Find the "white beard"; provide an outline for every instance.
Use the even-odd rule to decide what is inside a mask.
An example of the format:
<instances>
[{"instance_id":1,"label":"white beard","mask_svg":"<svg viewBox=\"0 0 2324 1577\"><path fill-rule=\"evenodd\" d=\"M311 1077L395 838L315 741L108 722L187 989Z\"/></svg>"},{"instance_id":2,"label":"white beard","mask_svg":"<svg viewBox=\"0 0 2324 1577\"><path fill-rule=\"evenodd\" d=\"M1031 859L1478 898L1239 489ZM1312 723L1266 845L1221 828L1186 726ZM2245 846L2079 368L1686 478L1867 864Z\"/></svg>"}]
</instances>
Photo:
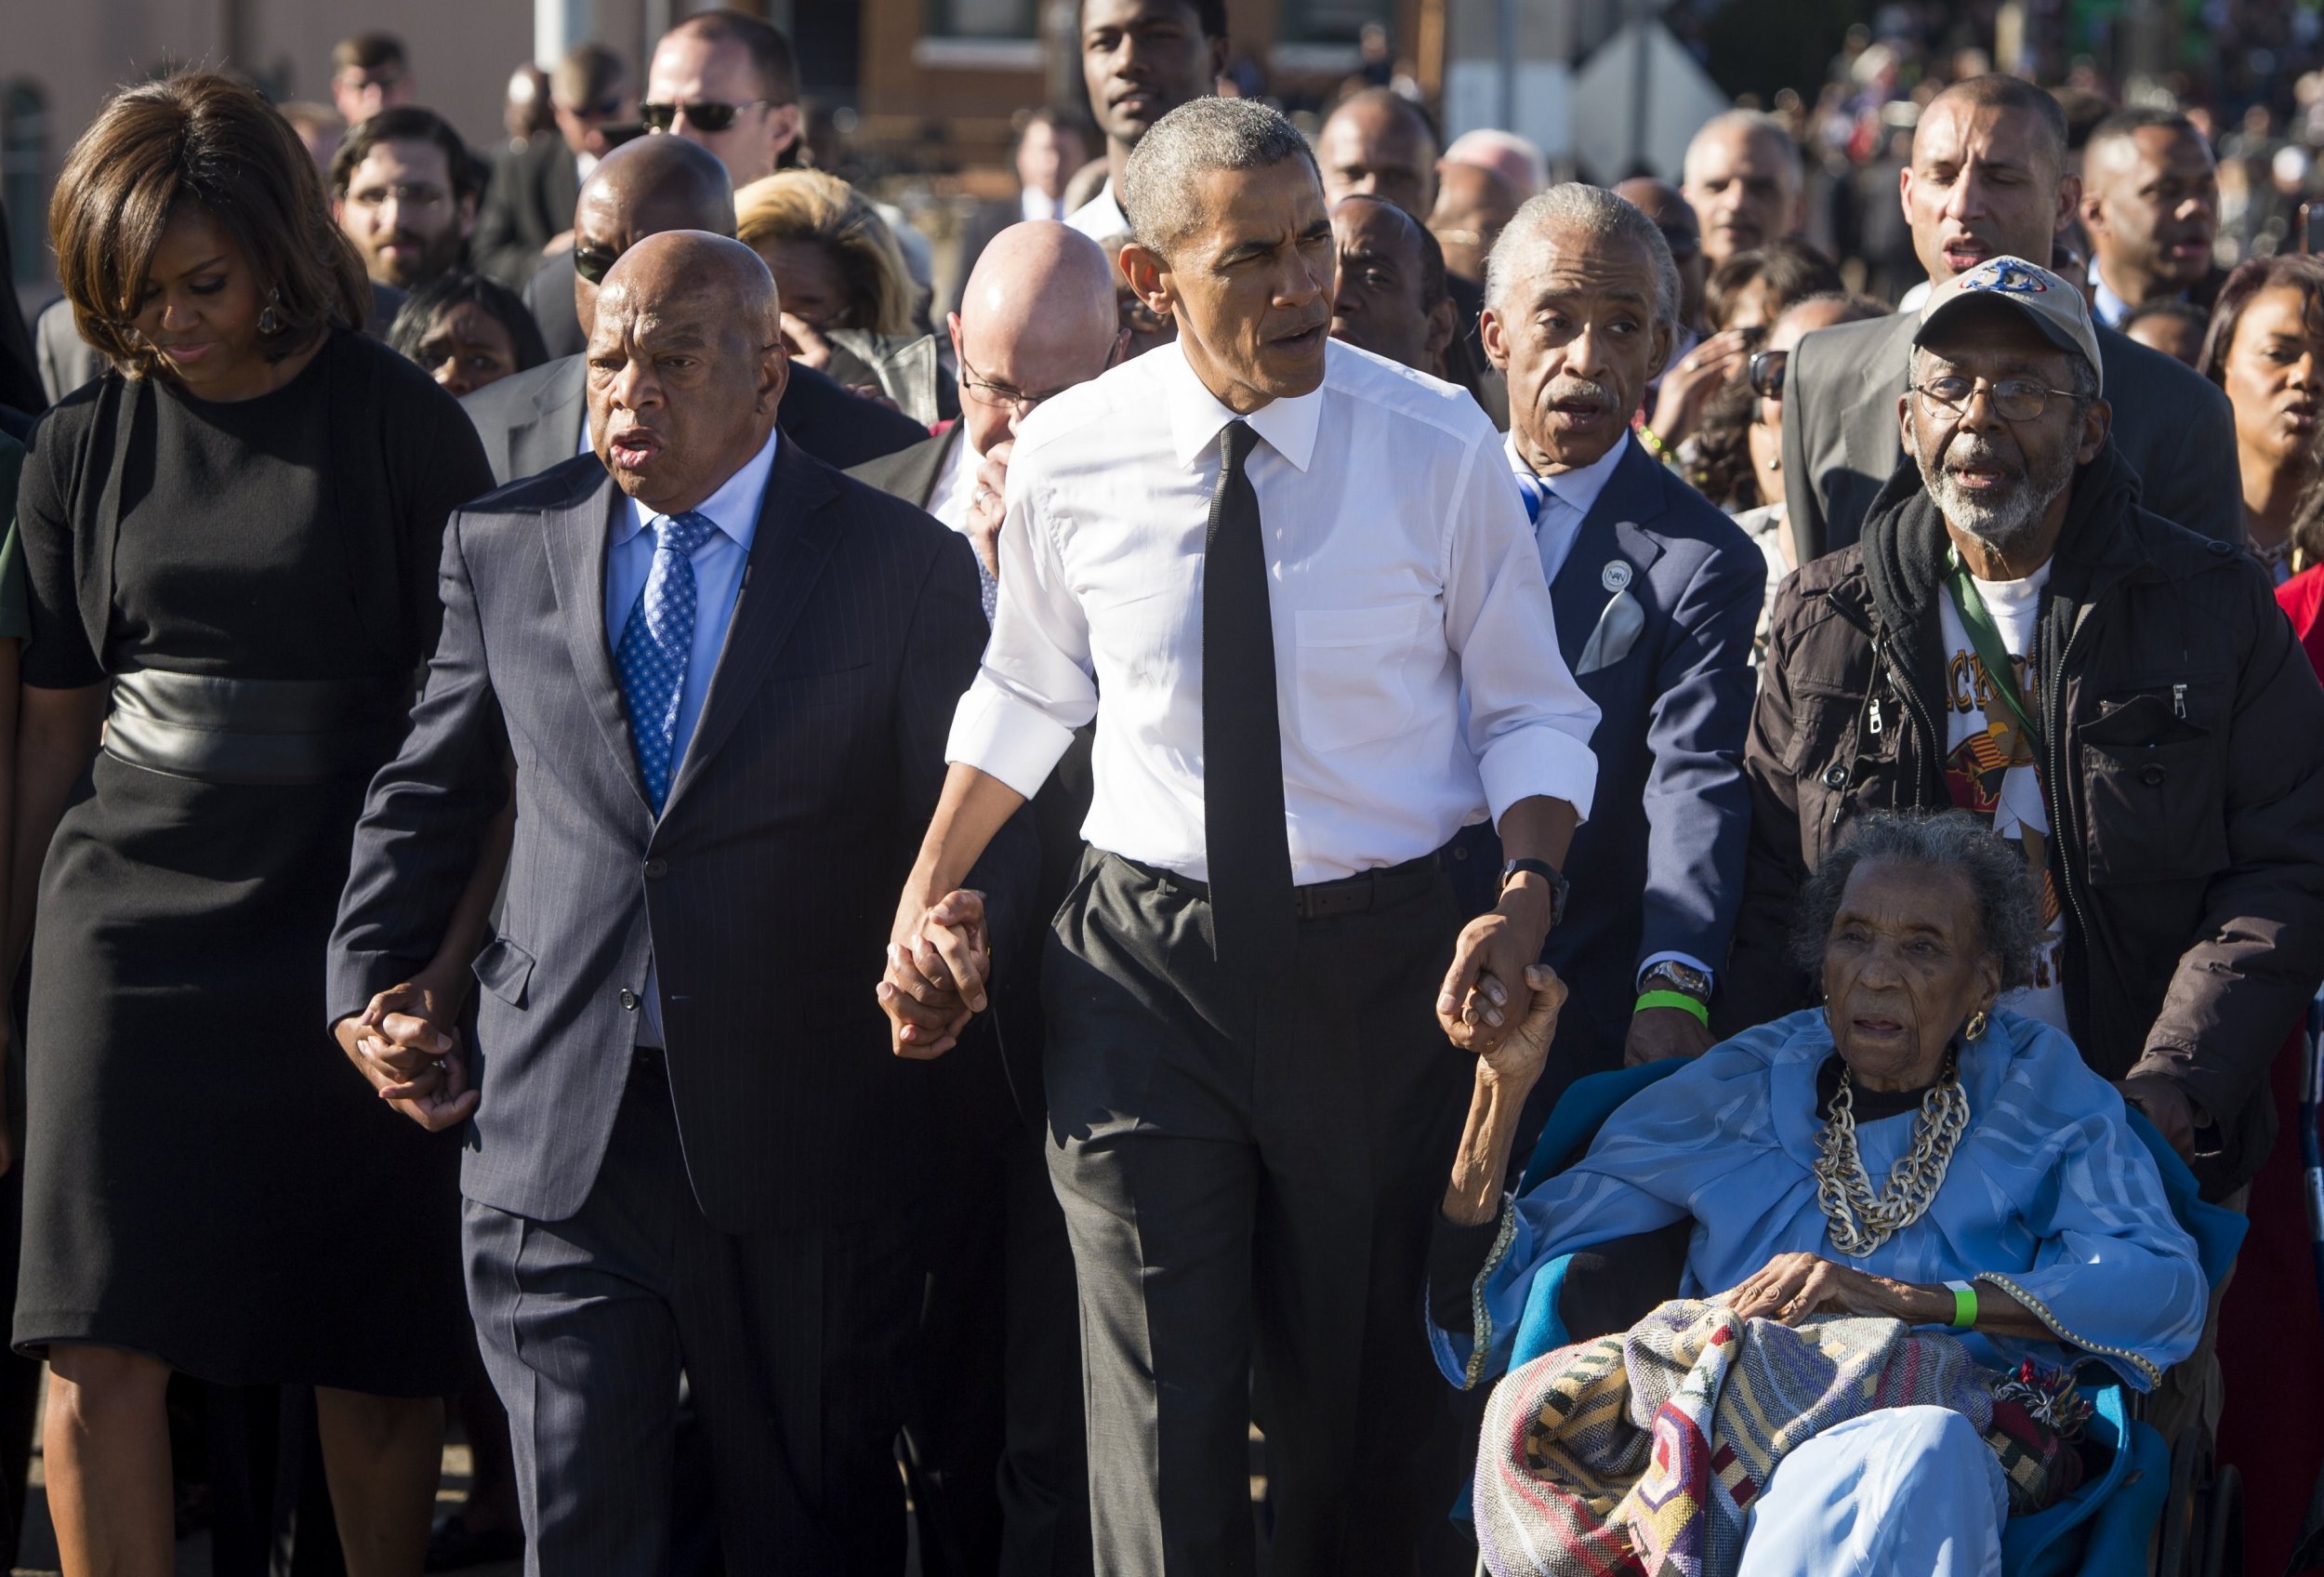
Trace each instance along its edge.
<instances>
[{"instance_id":1,"label":"white beard","mask_svg":"<svg viewBox=\"0 0 2324 1577\"><path fill-rule=\"evenodd\" d=\"M1921 453L1919 434L1913 431L1908 442L1926 491L1947 523L2003 554L2032 535L2049 506L2071 483L2075 461L2070 451L2063 453L2053 475L2021 473L2014 484L1996 496L1973 494L1961 485L1941 455L1933 458Z\"/></svg>"}]
</instances>

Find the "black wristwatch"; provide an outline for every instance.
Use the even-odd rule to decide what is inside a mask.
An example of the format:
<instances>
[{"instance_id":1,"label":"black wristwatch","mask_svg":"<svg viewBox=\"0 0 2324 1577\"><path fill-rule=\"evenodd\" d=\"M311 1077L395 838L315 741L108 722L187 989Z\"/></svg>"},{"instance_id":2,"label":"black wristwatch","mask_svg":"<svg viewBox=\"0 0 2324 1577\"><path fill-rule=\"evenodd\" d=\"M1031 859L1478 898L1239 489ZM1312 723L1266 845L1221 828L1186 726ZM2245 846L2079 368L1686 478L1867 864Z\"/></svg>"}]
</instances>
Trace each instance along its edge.
<instances>
[{"instance_id":1,"label":"black wristwatch","mask_svg":"<svg viewBox=\"0 0 2324 1577\"><path fill-rule=\"evenodd\" d=\"M1535 858L1515 858L1506 860L1500 871L1499 890L1504 892L1512 877L1528 872L1542 877L1550 885L1552 897L1552 930L1562 924L1566 910L1571 885L1557 868L1546 861Z\"/></svg>"}]
</instances>

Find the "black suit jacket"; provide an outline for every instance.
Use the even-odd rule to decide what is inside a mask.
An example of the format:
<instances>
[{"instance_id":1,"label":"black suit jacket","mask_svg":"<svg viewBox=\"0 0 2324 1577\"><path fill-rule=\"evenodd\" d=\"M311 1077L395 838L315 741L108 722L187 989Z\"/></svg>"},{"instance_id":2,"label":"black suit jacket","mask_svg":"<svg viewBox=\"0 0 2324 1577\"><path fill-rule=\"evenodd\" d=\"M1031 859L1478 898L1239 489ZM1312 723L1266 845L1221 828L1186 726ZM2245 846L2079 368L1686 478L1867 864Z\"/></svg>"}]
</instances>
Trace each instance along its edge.
<instances>
[{"instance_id":1,"label":"black suit jacket","mask_svg":"<svg viewBox=\"0 0 2324 1577\"><path fill-rule=\"evenodd\" d=\"M848 467L848 474L883 492L927 510L933 501L933 492L954 444L961 441L962 426L957 422L944 431L909 447Z\"/></svg>"},{"instance_id":2,"label":"black suit jacket","mask_svg":"<svg viewBox=\"0 0 2324 1577\"><path fill-rule=\"evenodd\" d=\"M462 405L478 430L496 483L504 484L549 470L578 454L586 417L586 365L577 355L554 361L499 380L463 398ZM818 372L794 364L777 417L786 437L827 464L843 468L909 447L927 439L926 430L900 414L855 395Z\"/></svg>"},{"instance_id":3,"label":"black suit jacket","mask_svg":"<svg viewBox=\"0 0 2324 1577\"><path fill-rule=\"evenodd\" d=\"M860 485L783 442L766 489L742 590L698 725L658 818L646 799L604 625L603 587L610 529L627 503L595 460L581 457L476 501L448 523L441 576L445 623L403 750L372 783L330 953L329 1012L345 1016L429 957L472 867L480 835L506 796L502 741L515 757L518 814L500 934L475 964L482 984L471 1059L482 1099L467 1147L462 1186L470 1199L533 1220L561 1220L582 1206L601 1161L628 1070L649 959L658 970L669 1083L694 1197L720 1231L831 1226L893 1206L896 1191L925 1186L908 1163L929 1142L928 1067L894 1057L874 993L895 903L944 776L944 748L957 701L975 673L985 632L968 545L921 512ZM1007 956L1032 878L1032 842L1021 816L997 839L971 881L990 895L997 950Z\"/></svg>"},{"instance_id":4,"label":"black suit jacket","mask_svg":"<svg viewBox=\"0 0 2324 1577\"><path fill-rule=\"evenodd\" d=\"M1905 389L1917 315L1907 313L1839 325L1805 337L1788 361L1785 388L1782 463L1790 526L1800 564L1856 542L1870 504L1903 460L1895 404ZM2183 364L2107 328L2097 329L2105 397L2112 407L2114 444L2142 479L2142 506L2203 537L2241 544L2244 527L2232 412L2222 391Z\"/></svg>"},{"instance_id":5,"label":"black suit jacket","mask_svg":"<svg viewBox=\"0 0 2324 1577\"><path fill-rule=\"evenodd\" d=\"M579 179L576 159L559 133L550 129L500 153L480 205L469 248L475 268L514 289L522 291L532 278L548 240L571 229L578 196Z\"/></svg>"}]
</instances>

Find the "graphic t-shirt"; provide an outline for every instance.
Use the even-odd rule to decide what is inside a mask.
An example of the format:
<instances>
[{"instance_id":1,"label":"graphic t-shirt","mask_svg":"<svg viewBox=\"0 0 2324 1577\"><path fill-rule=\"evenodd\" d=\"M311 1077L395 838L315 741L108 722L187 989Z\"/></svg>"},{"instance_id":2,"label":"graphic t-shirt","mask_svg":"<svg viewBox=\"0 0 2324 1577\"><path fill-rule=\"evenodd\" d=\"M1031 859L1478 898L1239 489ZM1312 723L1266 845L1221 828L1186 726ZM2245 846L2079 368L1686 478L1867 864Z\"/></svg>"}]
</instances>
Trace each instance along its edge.
<instances>
[{"instance_id":1,"label":"graphic t-shirt","mask_svg":"<svg viewBox=\"0 0 2324 1577\"><path fill-rule=\"evenodd\" d=\"M1948 590L1938 595L1946 653L1947 783L1953 804L1985 818L2000 838L2022 849L2046 933L2036 949L2033 985L2002 994L1999 1005L2067 1029L2059 971L2064 934L2062 908L2048 868L2047 843L2051 830L2035 741L2027 733L1986 671ZM2027 656L2034 643L2042 590L2050 576L2047 563L2030 576L2015 581L1974 580L2015 671L2019 693L2038 721L2040 690Z\"/></svg>"}]
</instances>

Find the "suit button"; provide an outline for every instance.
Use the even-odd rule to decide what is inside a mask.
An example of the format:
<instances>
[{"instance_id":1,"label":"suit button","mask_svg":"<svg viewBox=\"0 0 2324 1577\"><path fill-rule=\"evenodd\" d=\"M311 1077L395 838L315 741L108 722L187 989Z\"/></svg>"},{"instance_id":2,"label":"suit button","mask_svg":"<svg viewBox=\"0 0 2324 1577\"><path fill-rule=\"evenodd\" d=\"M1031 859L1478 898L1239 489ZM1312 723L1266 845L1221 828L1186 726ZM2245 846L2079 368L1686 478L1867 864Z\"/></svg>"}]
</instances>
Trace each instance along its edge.
<instances>
[{"instance_id":1,"label":"suit button","mask_svg":"<svg viewBox=\"0 0 2324 1577\"><path fill-rule=\"evenodd\" d=\"M640 998L631 988L624 987L620 990L618 999L621 1006L625 1011L636 1011L640 1004Z\"/></svg>"},{"instance_id":2,"label":"suit button","mask_svg":"<svg viewBox=\"0 0 2324 1577\"><path fill-rule=\"evenodd\" d=\"M643 875L650 880L658 880L667 874L668 868L667 859L656 856L646 861L643 868Z\"/></svg>"},{"instance_id":3,"label":"suit button","mask_svg":"<svg viewBox=\"0 0 2324 1577\"><path fill-rule=\"evenodd\" d=\"M1465 846L1456 846L1453 851L1453 857L1457 860L1467 860L1470 856L1470 850Z\"/></svg>"},{"instance_id":4,"label":"suit button","mask_svg":"<svg viewBox=\"0 0 2324 1577\"><path fill-rule=\"evenodd\" d=\"M1844 763L1834 762L1827 769L1821 779L1827 788L1836 790L1844 788L1848 780L1848 771Z\"/></svg>"},{"instance_id":5,"label":"suit button","mask_svg":"<svg viewBox=\"0 0 2324 1577\"><path fill-rule=\"evenodd\" d=\"M2159 764L2148 764L2141 772L2141 781L2146 785L2151 787L2159 787L2165 781L2167 775L2166 769Z\"/></svg>"}]
</instances>

